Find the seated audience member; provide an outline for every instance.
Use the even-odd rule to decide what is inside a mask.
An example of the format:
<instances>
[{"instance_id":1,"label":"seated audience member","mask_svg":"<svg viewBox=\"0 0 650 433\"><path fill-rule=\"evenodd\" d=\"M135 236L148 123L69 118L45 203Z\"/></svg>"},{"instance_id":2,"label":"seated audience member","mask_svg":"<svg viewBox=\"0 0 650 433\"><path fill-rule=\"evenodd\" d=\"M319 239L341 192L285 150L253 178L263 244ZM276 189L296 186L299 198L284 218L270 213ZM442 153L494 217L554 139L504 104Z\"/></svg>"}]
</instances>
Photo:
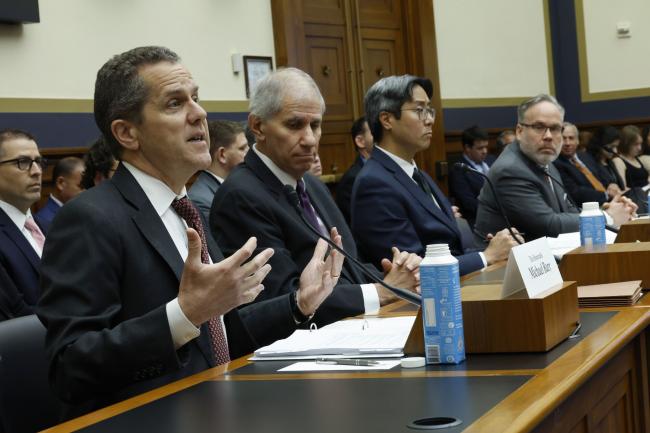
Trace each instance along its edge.
<instances>
[{"instance_id":1,"label":"seated audience member","mask_svg":"<svg viewBox=\"0 0 650 433\"><path fill-rule=\"evenodd\" d=\"M322 175L322 166L320 158L318 152L314 152L314 156L313 157L314 159L309 170L309 173L316 177L318 177Z\"/></svg>"},{"instance_id":2,"label":"seated audience member","mask_svg":"<svg viewBox=\"0 0 650 433\"><path fill-rule=\"evenodd\" d=\"M2 265L0 265L0 321L7 320L22 316L33 314L33 306L27 305L21 292L16 286L14 282Z\"/></svg>"},{"instance_id":3,"label":"seated audience member","mask_svg":"<svg viewBox=\"0 0 650 433\"><path fill-rule=\"evenodd\" d=\"M342 265L337 254L323 262L328 247L321 241L300 277L294 305L289 295L240 309L236 307L251 302L264 287L260 284L271 268L266 263L274 251L266 249L255 256L256 240L252 238L225 260L216 244L204 233L201 215L186 197L185 184L194 173L211 165L206 111L198 104L198 86L175 53L164 47L139 47L113 57L97 73L94 98L95 120L120 163L114 177L85 192L62 208L51 227L42 262L43 295L36 312L47 329L46 343L52 387L61 399L72 404L70 415L113 403L220 364L252 351L261 343L256 335L284 338L295 329L295 314L310 316L331 290ZM340 237L334 234L334 241L340 244Z\"/></svg>"},{"instance_id":4,"label":"seated audience member","mask_svg":"<svg viewBox=\"0 0 650 433\"><path fill-rule=\"evenodd\" d=\"M498 155L504 150L506 146L515 141L516 137L514 131L510 130L504 130L497 136L496 143L496 151Z\"/></svg>"},{"instance_id":5,"label":"seated audience member","mask_svg":"<svg viewBox=\"0 0 650 433\"><path fill-rule=\"evenodd\" d=\"M84 168L84 164L82 159L75 157L67 157L58 161L54 167L52 177L53 184L54 188L44 207L37 212L33 217L46 236L51 223L59 209L66 203L77 195L83 190L80 184Z\"/></svg>"},{"instance_id":6,"label":"seated audience member","mask_svg":"<svg viewBox=\"0 0 650 433\"><path fill-rule=\"evenodd\" d=\"M450 251L458 258L461 275L480 269L486 265L507 258L510 248L517 243L504 231L494 237L484 252L466 251L463 247L463 238L448 200L429 176L417 168L414 161L415 154L429 148L436 111L429 106L433 88L430 80L409 75L385 77L369 88L364 100L366 117L376 143L371 157L366 163L355 181L352 196L352 229L362 255L378 266L383 255L388 254L393 246L405 251L423 255L428 244L444 243L449 245Z\"/></svg>"},{"instance_id":7,"label":"seated audience member","mask_svg":"<svg viewBox=\"0 0 650 433\"><path fill-rule=\"evenodd\" d=\"M318 148L325 104L319 89L313 79L303 71L293 68L285 68L273 72L260 81L250 100L249 126L256 136L256 144L246 156L243 164L236 168L216 193L212 206L210 220L212 234L227 254L242 241L252 235L258 239L258 248L273 247L276 252L269 262L272 269L265 281L265 289L258 299L270 299L293 291L299 281L299 274L308 261L317 239L300 218L295 205L300 206L313 229L326 236L335 226L341 235L345 251L356 257L356 245L348 227L325 185L308 172L313 160L314 151ZM346 260L339 280L331 295L317 311L313 321L320 326L347 317L365 313L376 312L379 306L395 300L395 296L380 286L371 284L351 262ZM384 260L385 278L390 285L411 289L416 287L420 258L396 251L394 255L388 250L394 261ZM298 204L293 202L294 193L290 195L297 188Z\"/></svg>"},{"instance_id":8,"label":"seated audience member","mask_svg":"<svg viewBox=\"0 0 650 433\"><path fill-rule=\"evenodd\" d=\"M618 157L613 159L613 163L624 183L624 188L640 188L646 186L649 181L649 172L639 158L642 147L642 139L640 130L635 126L629 125L622 128L621 135L621 140L618 149Z\"/></svg>"},{"instance_id":9,"label":"seated audience member","mask_svg":"<svg viewBox=\"0 0 650 433\"><path fill-rule=\"evenodd\" d=\"M642 128L641 133L642 141L643 139L642 146L641 155L644 156L650 156L650 125L647 125Z\"/></svg>"},{"instance_id":10,"label":"seated audience member","mask_svg":"<svg viewBox=\"0 0 650 433\"><path fill-rule=\"evenodd\" d=\"M85 168L81 178L81 188L88 189L98 185L106 179L110 179L117 168L118 162L114 157L109 146L103 137L99 137L93 144L83 158Z\"/></svg>"},{"instance_id":11,"label":"seated audience member","mask_svg":"<svg viewBox=\"0 0 650 433\"><path fill-rule=\"evenodd\" d=\"M206 221L208 221L210 209L216 191L234 167L241 163L249 148L249 144L245 134L244 128L241 123L225 120L208 121L208 126L210 138L210 154L212 158L211 164L206 170L202 170L194 183L188 192L188 196L203 214Z\"/></svg>"},{"instance_id":12,"label":"seated audience member","mask_svg":"<svg viewBox=\"0 0 650 433\"><path fill-rule=\"evenodd\" d=\"M603 185L608 185L608 188L614 185L618 186L619 190L623 191L624 187L624 183L614 166L612 161L617 152L620 141L620 133L616 128L609 126L604 126L597 129L592 135L587 147L586 151L582 156L583 161L587 166Z\"/></svg>"},{"instance_id":13,"label":"seated audience member","mask_svg":"<svg viewBox=\"0 0 650 433\"><path fill-rule=\"evenodd\" d=\"M31 214L30 207L40 199L42 175L45 161L40 154L34 137L24 131L12 129L0 130L0 264L29 308L35 306L40 296L39 279L40 259L45 238ZM12 299L12 303L20 301Z\"/></svg>"},{"instance_id":14,"label":"seated audience member","mask_svg":"<svg viewBox=\"0 0 650 433\"><path fill-rule=\"evenodd\" d=\"M526 239L531 240L544 236L555 237L562 233L579 231L579 211L567 197L559 172L552 163L560 153L562 142L562 127L564 115L564 109L553 96L542 94L523 102L518 108L517 141L508 146L490 170L489 176L495 187L506 215L510 222L523 232ZM476 223L476 229L480 232L493 232L506 226L495 197L489 188L484 188L479 197L479 205ZM638 207L625 198L619 196L612 201L605 213L610 223L617 225L629 220Z\"/></svg>"},{"instance_id":15,"label":"seated audience member","mask_svg":"<svg viewBox=\"0 0 650 433\"><path fill-rule=\"evenodd\" d=\"M355 120L351 128L351 134L357 157L354 163L344 174L337 185L336 194L336 202L344 217L347 223L350 224L350 204L353 184L360 170L371 155L373 144L373 138L370 132L366 118L363 116Z\"/></svg>"},{"instance_id":16,"label":"seated audience member","mask_svg":"<svg viewBox=\"0 0 650 433\"><path fill-rule=\"evenodd\" d=\"M449 172L449 186L450 196L454 198L459 210L463 217L467 219L468 223L473 227L476 216L477 204L477 198L485 180L483 177L476 173L459 168L454 165ZM463 154L459 162L462 162L484 174L488 173L490 167L494 161L494 157L488 156L488 133L477 126L473 126L464 130L462 136Z\"/></svg>"},{"instance_id":17,"label":"seated audience member","mask_svg":"<svg viewBox=\"0 0 650 433\"><path fill-rule=\"evenodd\" d=\"M582 206L583 202L597 202L602 204L618 195L621 191L616 183L612 183L605 185L598 179L582 159L590 159L583 153L578 154L577 150L579 143L579 135L577 127L566 121L563 125L562 135L563 141L561 151L558 157L553 163L560 173L562 181L571 197L578 206Z\"/></svg>"}]
</instances>

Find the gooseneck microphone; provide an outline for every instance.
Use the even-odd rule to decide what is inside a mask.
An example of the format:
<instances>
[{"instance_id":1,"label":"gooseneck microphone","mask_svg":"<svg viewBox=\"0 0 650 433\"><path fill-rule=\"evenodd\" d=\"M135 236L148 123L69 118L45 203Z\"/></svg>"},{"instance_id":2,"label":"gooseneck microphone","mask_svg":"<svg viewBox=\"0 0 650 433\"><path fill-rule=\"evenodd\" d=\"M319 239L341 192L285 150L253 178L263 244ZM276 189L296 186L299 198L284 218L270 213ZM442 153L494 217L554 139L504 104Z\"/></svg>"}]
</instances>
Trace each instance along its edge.
<instances>
[{"instance_id":1,"label":"gooseneck microphone","mask_svg":"<svg viewBox=\"0 0 650 433\"><path fill-rule=\"evenodd\" d=\"M550 170L546 169L542 169L545 175L555 183L561 187L565 192L566 199L580 212L582 209L582 207L577 205L577 204L566 190L564 186L560 181L550 174ZM619 233L619 229L609 224L605 224L606 229L611 231L615 233Z\"/></svg>"},{"instance_id":2,"label":"gooseneck microphone","mask_svg":"<svg viewBox=\"0 0 650 433\"><path fill-rule=\"evenodd\" d=\"M289 202L294 209L298 214L304 225L314 234L319 238L324 240L334 249L340 253L360 270L368 278L375 283L379 284L387 289L397 296L413 304L421 306L421 297L419 294L400 288L392 286L386 283L371 272L361 263L357 259L350 255L332 241L321 234L308 222L303 214L298 195L295 189L289 185L284 185L283 191Z\"/></svg>"},{"instance_id":3,"label":"gooseneck microphone","mask_svg":"<svg viewBox=\"0 0 650 433\"><path fill-rule=\"evenodd\" d=\"M496 192L495 188L493 184L487 175L475 169L467 164L460 162L453 164L464 171L469 172L475 173L483 177L487 182L489 186L497 204L499 212L503 219L506 224L508 230L511 235L519 244L524 244L514 232L507 216Z\"/></svg>"}]
</instances>

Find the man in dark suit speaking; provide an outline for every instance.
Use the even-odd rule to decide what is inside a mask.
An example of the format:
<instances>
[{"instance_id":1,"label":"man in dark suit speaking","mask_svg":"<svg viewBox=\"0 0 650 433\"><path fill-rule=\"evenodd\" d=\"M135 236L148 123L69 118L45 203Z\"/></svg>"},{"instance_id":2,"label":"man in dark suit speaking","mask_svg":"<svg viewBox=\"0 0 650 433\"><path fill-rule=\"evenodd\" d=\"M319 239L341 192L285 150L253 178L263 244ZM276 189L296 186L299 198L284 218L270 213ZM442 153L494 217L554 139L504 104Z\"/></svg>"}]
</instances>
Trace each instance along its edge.
<instances>
[{"instance_id":1,"label":"man in dark suit speaking","mask_svg":"<svg viewBox=\"0 0 650 433\"><path fill-rule=\"evenodd\" d=\"M507 258L511 246L516 245L515 241L504 231L495 235L484 252L469 251L464 248L462 235L447 199L429 176L416 167L414 158L417 153L429 147L435 118L435 110L429 105L433 90L431 80L408 75L387 77L374 84L365 95L365 109L368 122L376 144L372 156L363 167L355 182L352 198L352 228L363 255L377 266L381 257L390 251L392 245L409 252L423 255L427 244L445 243L459 260L460 275L483 268L487 264Z\"/></svg>"},{"instance_id":2,"label":"man in dark suit speaking","mask_svg":"<svg viewBox=\"0 0 650 433\"><path fill-rule=\"evenodd\" d=\"M562 145L562 128L565 110L553 96L542 94L523 102L518 108L518 123L516 127L517 140L507 147L490 169L489 176L496 189L509 221L523 231L527 240L531 240L544 236L555 237L562 233L579 231L579 211L567 197L567 191L555 166L551 164L559 155ZM503 229L506 225L494 195L489 188L483 188L480 195L476 224L477 231L489 231ZM619 196L612 201L605 213L611 224L619 225L628 220L636 210L636 206L629 200Z\"/></svg>"},{"instance_id":3,"label":"man in dark suit speaking","mask_svg":"<svg viewBox=\"0 0 650 433\"><path fill-rule=\"evenodd\" d=\"M269 299L293 291L299 280L299 274L309 259L317 238L301 220L287 193L295 188L302 211L312 227L325 236L335 227L341 235L344 248L349 254L356 255L356 246L348 227L325 185L308 172L318 148L325 104L317 85L309 75L295 68L286 68L271 73L259 83L251 98L248 124L256 137L256 143L247 154L243 163L234 169L215 195L210 216L211 233L226 253L232 251L249 235L257 236L259 248L270 247L276 251L270 261L272 268L259 299ZM330 297L325 301L312 320L320 326L349 316L377 311L379 306L395 300L394 294L372 284L346 259L339 281ZM389 249L386 254L394 259L384 261L387 283L402 288L415 288L419 257L397 251L393 255ZM303 317L305 323L312 318Z\"/></svg>"},{"instance_id":4,"label":"man in dark suit speaking","mask_svg":"<svg viewBox=\"0 0 650 433\"><path fill-rule=\"evenodd\" d=\"M248 238L226 260L204 231L200 214L186 197L185 183L197 171L210 165L207 114L198 103L198 87L175 53L163 47L140 47L113 57L98 71L95 89L95 119L116 157L122 161L113 177L86 192L62 208L52 226L44 249L42 269L43 294L36 313L47 328L46 347L50 360L50 378L60 398L71 403L91 402L85 409L100 407L225 362L258 347L255 328L264 327L274 331L278 339L296 329L289 296L260 304L240 315L236 307L252 301L264 287L260 284L271 268L266 263L274 251L265 249L255 256L256 238ZM340 260L336 255L323 262L327 247L321 242L300 283L301 314L312 314L333 287L332 275L340 273ZM85 410L77 406L72 413Z\"/></svg>"}]
</instances>

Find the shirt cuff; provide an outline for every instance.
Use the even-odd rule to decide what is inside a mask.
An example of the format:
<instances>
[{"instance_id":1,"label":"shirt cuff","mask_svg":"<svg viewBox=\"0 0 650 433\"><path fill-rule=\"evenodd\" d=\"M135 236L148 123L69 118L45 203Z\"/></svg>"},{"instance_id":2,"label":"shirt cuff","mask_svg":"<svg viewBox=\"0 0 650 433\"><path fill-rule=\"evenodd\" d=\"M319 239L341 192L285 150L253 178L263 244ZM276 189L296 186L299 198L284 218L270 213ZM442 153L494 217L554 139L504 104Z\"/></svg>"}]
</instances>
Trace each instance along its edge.
<instances>
[{"instance_id":1,"label":"shirt cuff","mask_svg":"<svg viewBox=\"0 0 650 433\"><path fill-rule=\"evenodd\" d=\"M487 267L488 264L484 254L483 252L478 252L479 255L481 259L483 264L483 268Z\"/></svg>"},{"instance_id":2,"label":"shirt cuff","mask_svg":"<svg viewBox=\"0 0 650 433\"><path fill-rule=\"evenodd\" d=\"M611 226L615 225L614 224L613 218L606 212L603 212L603 213L605 216L606 220L606 224Z\"/></svg>"},{"instance_id":3,"label":"shirt cuff","mask_svg":"<svg viewBox=\"0 0 650 433\"><path fill-rule=\"evenodd\" d=\"M195 326L184 314L178 302L178 298L175 298L166 304L166 309L167 317L175 350L177 350L187 343L200 335L200 329Z\"/></svg>"},{"instance_id":4,"label":"shirt cuff","mask_svg":"<svg viewBox=\"0 0 650 433\"><path fill-rule=\"evenodd\" d=\"M371 315L378 314L380 307L379 296L377 292L377 289L374 284L363 284L359 287L361 287L364 303L365 314Z\"/></svg>"}]
</instances>

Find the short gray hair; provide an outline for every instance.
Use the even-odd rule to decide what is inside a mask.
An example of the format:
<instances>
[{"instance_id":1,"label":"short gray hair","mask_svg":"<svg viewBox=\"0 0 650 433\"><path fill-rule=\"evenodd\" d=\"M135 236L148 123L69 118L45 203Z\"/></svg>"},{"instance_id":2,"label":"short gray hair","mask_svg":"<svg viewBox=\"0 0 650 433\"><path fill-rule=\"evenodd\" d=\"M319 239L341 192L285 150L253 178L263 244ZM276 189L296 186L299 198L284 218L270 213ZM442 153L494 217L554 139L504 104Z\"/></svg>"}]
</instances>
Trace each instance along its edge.
<instances>
[{"instance_id":1,"label":"short gray hair","mask_svg":"<svg viewBox=\"0 0 650 433\"><path fill-rule=\"evenodd\" d=\"M364 99L364 106L366 118L375 143L379 143L382 139L383 135L383 128L379 119L381 112L387 112L393 114L397 120L401 118L401 106L412 99L412 90L415 85L420 85L424 90L429 98L432 98L433 88L432 83L429 79L410 75L403 75L401 76L391 76L383 78L375 83L367 92Z\"/></svg>"},{"instance_id":2,"label":"short gray hair","mask_svg":"<svg viewBox=\"0 0 650 433\"><path fill-rule=\"evenodd\" d=\"M576 136L579 132L579 130L576 125L570 122L565 122L562 124L563 130L569 127L574 129L576 133Z\"/></svg>"},{"instance_id":3,"label":"short gray hair","mask_svg":"<svg viewBox=\"0 0 650 433\"><path fill-rule=\"evenodd\" d=\"M264 120L268 120L281 111L284 97L289 89L296 86L297 80L301 81L314 91L320 100L322 109L321 113L325 113L325 102L321 93L316 83L310 75L299 69L291 67L286 68L281 68L266 75L258 84L250 98L249 109L250 113Z\"/></svg>"},{"instance_id":4,"label":"short gray hair","mask_svg":"<svg viewBox=\"0 0 650 433\"><path fill-rule=\"evenodd\" d=\"M521 123L525 122L525 115L528 110L534 106L540 103L545 102L549 102L556 106L564 118L565 111L564 107L558 102L556 98L551 95L545 94L539 94L539 95L524 101L519 105L517 111L518 119L518 123Z\"/></svg>"}]
</instances>

